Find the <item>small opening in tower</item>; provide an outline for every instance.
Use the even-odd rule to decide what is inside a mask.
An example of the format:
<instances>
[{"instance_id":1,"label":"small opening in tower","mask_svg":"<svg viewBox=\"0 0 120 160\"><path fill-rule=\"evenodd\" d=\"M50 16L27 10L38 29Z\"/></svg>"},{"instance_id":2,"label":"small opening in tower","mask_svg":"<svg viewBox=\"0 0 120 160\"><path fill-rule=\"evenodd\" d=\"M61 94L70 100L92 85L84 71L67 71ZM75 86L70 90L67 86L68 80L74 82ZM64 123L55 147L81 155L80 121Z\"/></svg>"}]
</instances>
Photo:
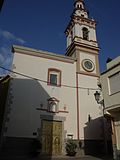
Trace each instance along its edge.
<instances>
[{"instance_id":1,"label":"small opening in tower","mask_svg":"<svg viewBox=\"0 0 120 160\"><path fill-rule=\"evenodd\" d=\"M77 6L75 7L82 9L83 8L82 4L77 4Z\"/></svg>"},{"instance_id":2,"label":"small opening in tower","mask_svg":"<svg viewBox=\"0 0 120 160\"><path fill-rule=\"evenodd\" d=\"M89 40L89 32L87 28L85 27L82 29L83 33L83 39L85 40Z\"/></svg>"},{"instance_id":3,"label":"small opening in tower","mask_svg":"<svg viewBox=\"0 0 120 160\"><path fill-rule=\"evenodd\" d=\"M71 40L73 40L73 31L71 31Z\"/></svg>"}]
</instances>

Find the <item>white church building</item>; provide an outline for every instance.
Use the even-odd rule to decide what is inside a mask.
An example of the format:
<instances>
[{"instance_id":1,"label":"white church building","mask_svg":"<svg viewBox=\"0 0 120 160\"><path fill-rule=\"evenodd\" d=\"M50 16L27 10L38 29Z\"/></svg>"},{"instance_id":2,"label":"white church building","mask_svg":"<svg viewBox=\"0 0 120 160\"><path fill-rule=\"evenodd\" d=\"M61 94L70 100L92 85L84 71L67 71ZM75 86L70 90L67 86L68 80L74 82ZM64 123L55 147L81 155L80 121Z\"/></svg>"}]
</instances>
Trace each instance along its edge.
<instances>
[{"instance_id":1,"label":"white church building","mask_svg":"<svg viewBox=\"0 0 120 160\"><path fill-rule=\"evenodd\" d=\"M98 62L99 48L96 36L96 22L94 19L90 18L84 4L84 0L76 0L74 4L74 9L69 23L65 31L67 42L67 47L65 55L43 51L25 47L13 45L12 49L13 59L11 78L6 107L6 115L4 124L3 135L4 139L10 141L25 142L29 141L30 142L34 139L39 139L42 145L42 153L56 155L65 154L65 144L67 139L70 138L78 142L80 141L82 144L81 148L84 150L85 154L96 151L94 149L105 149L102 146L104 137L102 116L102 107L95 100L94 93L99 90L98 84L100 75L99 70L99 60Z\"/></svg>"}]
</instances>

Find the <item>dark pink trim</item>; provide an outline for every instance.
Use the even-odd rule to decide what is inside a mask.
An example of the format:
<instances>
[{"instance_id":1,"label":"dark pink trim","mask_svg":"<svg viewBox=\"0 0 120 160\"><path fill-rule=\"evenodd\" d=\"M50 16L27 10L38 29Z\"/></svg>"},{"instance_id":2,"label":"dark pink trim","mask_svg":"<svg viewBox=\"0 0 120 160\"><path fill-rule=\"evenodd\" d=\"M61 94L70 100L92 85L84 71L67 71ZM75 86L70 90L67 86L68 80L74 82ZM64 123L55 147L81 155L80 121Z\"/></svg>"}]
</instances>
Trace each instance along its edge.
<instances>
[{"instance_id":1,"label":"dark pink trim","mask_svg":"<svg viewBox=\"0 0 120 160\"><path fill-rule=\"evenodd\" d=\"M57 112L68 113L70 113L68 111L60 110Z\"/></svg>"},{"instance_id":2,"label":"dark pink trim","mask_svg":"<svg viewBox=\"0 0 120 160\"><path fill-rule=\"evenodd\" d=\"M77 136L79 141L79 118L80 120L79 115L79 95L78 82L78 74L76 72L76 87L77 101Z\"/></svg>"}]
</instances>

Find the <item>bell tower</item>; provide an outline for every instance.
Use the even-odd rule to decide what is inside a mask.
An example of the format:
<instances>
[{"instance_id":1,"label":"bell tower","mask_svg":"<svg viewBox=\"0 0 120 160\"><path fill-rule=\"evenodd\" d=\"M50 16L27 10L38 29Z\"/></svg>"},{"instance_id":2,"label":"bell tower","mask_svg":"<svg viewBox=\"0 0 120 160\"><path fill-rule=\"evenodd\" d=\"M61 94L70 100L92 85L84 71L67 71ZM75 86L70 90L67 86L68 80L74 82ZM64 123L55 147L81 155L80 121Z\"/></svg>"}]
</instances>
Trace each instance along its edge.
<instances>
[{"instance_id":1,"label":"bell tower","mask_svg":"<svg viewBox=\"0 0 120 160\"><path fill-rule=\"evenodd\" d=\"M85 7L84 0L75 0L74 5L74 9L69 23L65 31L66 36L67 40L67 44L66 55L69 56L76 57L78 61L77 64L77 72L91 73L96 74L98 75L99 73L98 59L98 55L99 49L97 40L96 35L96 21L92 18L89 17L89 14Z\"/></svg>"},{"instance_id":2,"label":"bell tower","mask_svg":"<svg viewBox=\"0 0 120 160\"><path fill-rule=\"evenodd\" d=\"M100 110L94 99L94 94L95 90L99 90L97 84L99 80L99 61L98 63L99 48L96 36L96 21L92 18L90 18L89 13L86 8L85 5L84 0L75 0L74 2L74 6L73 13L72 13L70 21L65 31L67 42L66 56L68 56L76 58L76 74L77 106L77 131L78 139L85 141L87 140L91 140L91 145L92 147L94 140L95 140L99 139L99 135L93 129L97 127L100 131L100 126L97 121L101 115L100 114ZM90 119L95 120L90 123Z\"/></svg>"}]
</instances>

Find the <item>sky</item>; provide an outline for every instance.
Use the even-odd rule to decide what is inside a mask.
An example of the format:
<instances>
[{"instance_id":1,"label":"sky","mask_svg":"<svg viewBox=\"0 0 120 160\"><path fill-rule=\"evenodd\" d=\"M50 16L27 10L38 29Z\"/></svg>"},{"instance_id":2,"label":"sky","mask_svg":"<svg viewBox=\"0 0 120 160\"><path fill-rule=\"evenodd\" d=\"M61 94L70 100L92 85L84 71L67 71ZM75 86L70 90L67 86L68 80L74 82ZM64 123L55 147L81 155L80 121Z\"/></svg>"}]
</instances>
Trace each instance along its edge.
<instances>
[{"instance_id":1,"label":"sky","mask_svg":"<svg viewBox=\"0 0 120 160\"><path fill-rule=\"evenodd\" d=\"M72 14L74 6L74 0L5 0L4 4L0 13L0 66L7 68L11 68L13 53L12 55L11 49L13 44L32 48L51 52L61 54L65 54L66 50L66 37L64 32L68 24L70 19L70 15ZM115 58L120 55L120 13L119 6L120 8L120 0L85 0L85 5L87 10L89 11L90 17L93 17L97 22L97 39L99 44L100 50L99 54L100 70L102 73L106 68L106 61L108 57ZM0 69L0 74L7 74L5 70Z\"/></svg>"}]
</instances>

